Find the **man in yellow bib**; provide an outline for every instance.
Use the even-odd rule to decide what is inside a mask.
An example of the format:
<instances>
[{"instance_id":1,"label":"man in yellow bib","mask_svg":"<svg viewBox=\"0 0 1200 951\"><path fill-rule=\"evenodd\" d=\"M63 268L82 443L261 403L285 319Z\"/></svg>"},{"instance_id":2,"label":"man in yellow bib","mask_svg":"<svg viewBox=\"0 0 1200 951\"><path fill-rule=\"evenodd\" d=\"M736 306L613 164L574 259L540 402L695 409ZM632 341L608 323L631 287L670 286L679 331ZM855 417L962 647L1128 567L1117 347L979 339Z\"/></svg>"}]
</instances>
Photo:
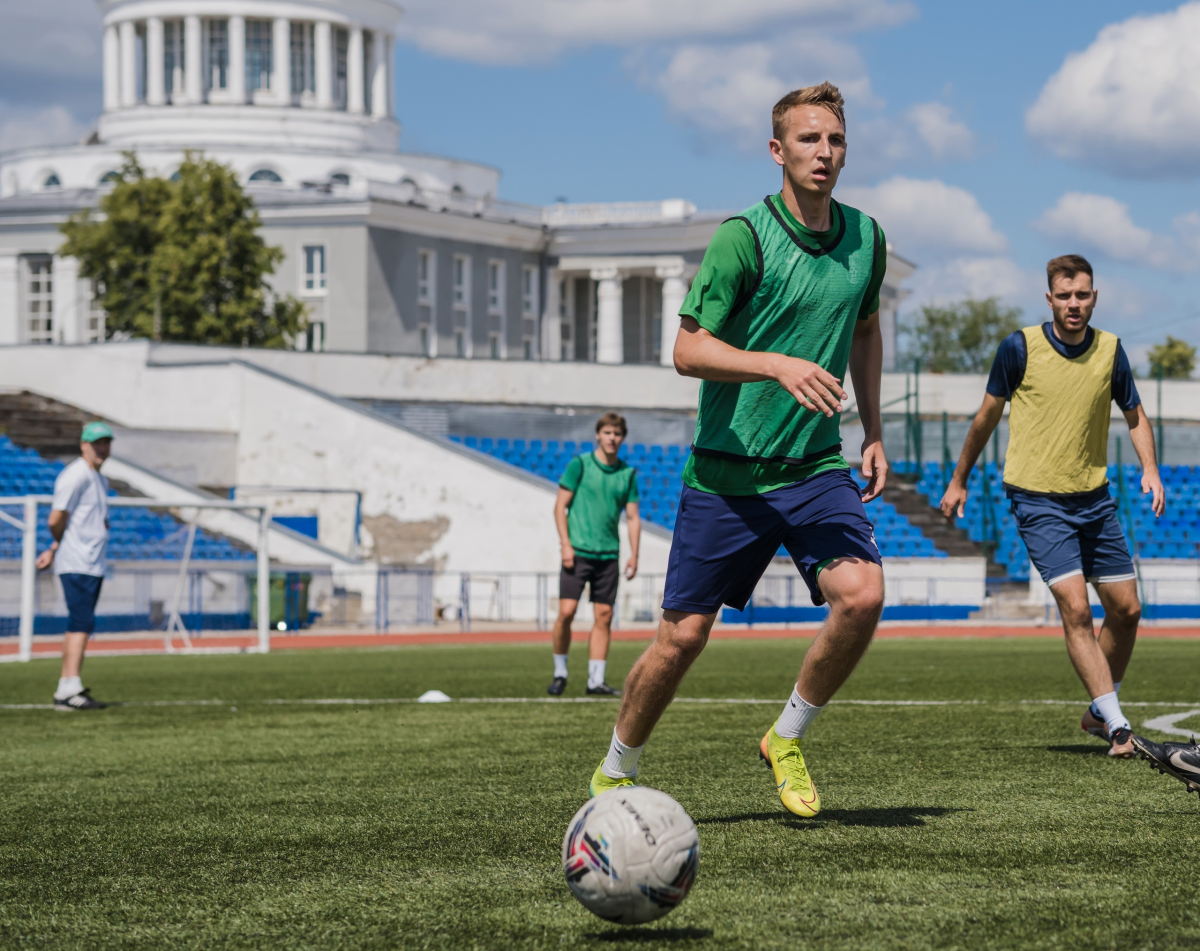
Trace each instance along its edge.
<instances>
[{"instance_id":1,"label":"man in yellow bib","mask_svg":"<svg viewBox=\"0 0 1200 951\"><path fill-rule=\"evenodd\" d=\"M1155 516L1162 516L1166 500L1156 461L1153 435L1125 353L1117 336L1088 326L1097 300L1090 263L1076 254L1051 259L1046 268L1053 321L1012 333L998 348L981 408L973 421L954 474L940 504L945 517L963 516L969 473L1002 416L1006 400L1011 402L1004 486L1031 561L1055 597L1062 618L1069 657L1093 700L1082 719L1082 729L1109 742L1109 756L1127 758L1135 755L1130 726L1119 705L1118 692L1134 646L1141 611L1135 572L1107 480L1107 450L1111 402L1115 400L1128 422L1131 440L1142 466L1142 493L1151 494ZM1106 614L1097 638L1085 586L1092 583Z\"/></svg>"}]
</instances>

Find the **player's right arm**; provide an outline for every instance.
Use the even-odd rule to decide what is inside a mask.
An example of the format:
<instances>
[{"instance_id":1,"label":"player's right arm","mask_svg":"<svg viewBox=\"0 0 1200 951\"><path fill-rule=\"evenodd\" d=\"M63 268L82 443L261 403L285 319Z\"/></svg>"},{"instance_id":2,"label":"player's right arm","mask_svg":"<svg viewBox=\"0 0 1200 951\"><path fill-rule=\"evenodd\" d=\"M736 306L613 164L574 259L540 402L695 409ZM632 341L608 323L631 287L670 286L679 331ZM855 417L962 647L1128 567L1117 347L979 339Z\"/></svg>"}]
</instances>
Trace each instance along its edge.
<instances>
[{"instance_id":1,"label":"player's right arm","mask_svg":"<svg viewBox=\"0 0 1200 951\"><path fill-rule=\"evenodd\" d=\"M986 393L981 407L971 425L954 473L940 503L941 512L948 519L964 516L964 506L968 495L967 484L972 468L1002 418L1006 399Z\"/></svg>"},{"instance_id":2,"label":"player's right arm","mask_svg":"<svg viewBox=\"0 0 1200 951\"><path fill-rule=\"evenodd\" d=\"M560 540L562 566L568 570L574 567L575 554L569 539L567 512L573 498L574 493L559 486L554 509L555 521Z\"/></svg>"},{"instance_id":3,"label":"player's right arm","mask_svg":"<svg viewBox=\"0 0 1200 951\"><path fill-rule=\"evenodd\" d=\"M39 555L35 563L38 570L43 570L51 566L69 520L69 514L66 510L52 509L48 517L48 527L51 535L54 540L49 548Z\"/></svg>"}]
</instances>

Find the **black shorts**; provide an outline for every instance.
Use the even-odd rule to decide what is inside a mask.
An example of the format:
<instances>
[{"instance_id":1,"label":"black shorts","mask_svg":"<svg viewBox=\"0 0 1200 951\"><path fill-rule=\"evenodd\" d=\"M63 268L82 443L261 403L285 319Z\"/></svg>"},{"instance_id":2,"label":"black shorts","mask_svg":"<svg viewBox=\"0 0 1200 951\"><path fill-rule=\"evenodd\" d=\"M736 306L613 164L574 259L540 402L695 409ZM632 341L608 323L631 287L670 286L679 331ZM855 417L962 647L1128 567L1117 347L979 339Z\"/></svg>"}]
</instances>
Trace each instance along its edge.
<instances>
[{"instance_id":1,"label":"black shorts","mask_svg":"<svg viewBox=\"0 0 1200 951\"><path fill-rule=\"evenodd\" d=\"M594 604L614 605L619 579L619 559L591 559L576 555L573 569L562 568L560 574L560 600L581 600L585 584L590 586L590 600Z\"/></svg>"},{"instance_id":2,"label":"black shorts","mask_svg":"<svg viewBox=\"0 0 1200 951\"><path fill-rule=\"evenodd\" d=\"M64 573L59 576L68 610L67 632L91 634L95 631L95 608L100 594L103 577L76 573Z\"/></svg>"}]
</instances>

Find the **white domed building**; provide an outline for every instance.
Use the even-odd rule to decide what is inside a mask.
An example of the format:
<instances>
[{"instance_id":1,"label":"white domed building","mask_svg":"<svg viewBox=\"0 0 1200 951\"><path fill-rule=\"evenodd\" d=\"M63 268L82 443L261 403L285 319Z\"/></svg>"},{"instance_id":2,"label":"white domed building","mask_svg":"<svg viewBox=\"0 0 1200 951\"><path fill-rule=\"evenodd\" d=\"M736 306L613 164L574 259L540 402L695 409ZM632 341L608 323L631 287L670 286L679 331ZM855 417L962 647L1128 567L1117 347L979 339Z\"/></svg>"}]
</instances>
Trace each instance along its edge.
<instances>
[{"instance_id":1,"label":"white domed building","mask_svg":"<svg viewBox=\"0 0 1200 951\"><path fill-rule=\"evenodd\" d=\"M393 96L394 31L402 10L395 0L98 0L104 15L104 112L84 145L28 148L0 156L0 344L103 342L104 320L74 260L56 254L62 240L58 227L72 211L95 205L130 149L149 172L170 177L190 148L233 168L257 201L266 239L286 252L272 285L307 301L313 325L298 348L474 359L667 363L676 325L660 315L676 313L712 233L726 214L700 213L686 200L536 207L498 199L499 170L484 164L402 152ZM912 265L891 254L883 308L888 363L893 363L895 310Z\"/></svg>"}]
</instances>

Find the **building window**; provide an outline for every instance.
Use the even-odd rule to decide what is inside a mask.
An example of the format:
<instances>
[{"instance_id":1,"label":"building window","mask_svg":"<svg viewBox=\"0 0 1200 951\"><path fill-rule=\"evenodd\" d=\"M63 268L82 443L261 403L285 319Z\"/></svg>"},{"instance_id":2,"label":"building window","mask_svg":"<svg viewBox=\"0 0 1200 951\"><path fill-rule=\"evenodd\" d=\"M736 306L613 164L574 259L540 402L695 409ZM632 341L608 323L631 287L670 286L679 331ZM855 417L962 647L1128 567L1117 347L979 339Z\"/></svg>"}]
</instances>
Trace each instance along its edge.
<instances>
[{"instance_id":1,"label":"building window","mask_svg":"<svg viewBox=\"0 0 1200 951\"><path fill-rule=\"evenodd\" d=\"M528 360L534 359L534 348L532 339L527 337L523 342L523 359Z\"/></svg>"},{"instance_id":2,"label":"building window","mask_svg":"<svg viewBox=\"0 0 1200 951\"><path fill-rule=\"evenodd\" d=\"M349 186L351 179L349 173L334 173L329 176L329 183L333 185Z\"/></svg>"},{"instance_id":3,"label":"building window","mask_svg":"<svg viewBox=\"0 0 1200 951\"><path fill-rule=\"evenodd\" d=\"M249 177L250 182L278 184L282 182L282 178L274 171L270 169L259 169L252 173Z\"/></svg>"},{"instance_id":4,"label":"building window","mask_svg":"<svg viewBox=\"0 0 1200 951\"><path fill-rule=\"evenodd\" d=\"M421 248L418 252L417 267L417 305L421 352L424 356L431 357L435 356L433 327L434 323L436 282L436 252Z\"/></svg>"},{"instance_id":5,"label":"building window","mask_svg":"<svg viewBox=\"0 0 1200 951\"><path fill-rule=\"evenodd\" d=\"M228 37L228 21L224 19L210 19L205 22L205 36L207 51L207 61L206 80L208 88L222 90L228 88L228 62L229 58Z\"/></svg>"},{"instance_id":6,"label":"building window","mask_svg":"<svg viewBox=\"0 0 1200 951\"><path fill-rule=\"evenodd\" d=\"M303 289L306 293L319 294L324 293L326 289L326 251L324 245L311 245L303 247L304 257L304 274Z\"/></svg>"},{"instance_id":7,"label":"building window","mask_svg":"<svg viewBox=\"0 0 1200 951\"><path fill-rule=\"evenodd\" d=\"M456 255L453 260L452 278L456 355L462 357L470 357L470 340L469 336L470 320L471 279L471 257L463 255Z\"/></svg>"},{"instance_id":8,"label":"building window","mask_svg":"<svg viewBox=\"0 0 1200 951\"><path fill-rule=\"evenodd\" d=\"M314 39L314 24L310 22L291 22L291 88L294 95L315 94Z\"/></svg>"},{"instance_id":9,"label":"building window","mask_svg":"<svg viewBox=\"0 0 1200 951\"><path fill-rule=\"evenodd\" d=\"M86 338L89 343L103 342L105 338L105 313L101 304L101 290L98 282L94 278L91 282L91 287L87 317L87 325Z\"/></svg>"},{"instance_id":10,"label":"building window","mask_svg":"<svg viewBox=\"0 0 1200 951\"><path fill-rule=\"evenodd\" d=\"M56 173L50 173L43 182L43 188L48 189L57 188L61 187L61 182Z\"/></svg>"},{"instance_id":11,"label":"building window","mask_svg":"<svg viewBox=\"0 0 1200 951\"><path fill-rule=\"evenodd\" d=\"M489 338L489 355L491 359L497 360L501 358L501 339L499 334L492 333Z\"/></svg>"},{"instance_id":12,"label":"building window","mask_svg":"<svg viewBox=\"0 0 1200 951\"><path fill-rule=\"evenodd\" d=\"M505 311L505 287L506 267L503 261L488 261L488 313L495 315L503 315Z\"/></svg>"},{"instance_id":13,"label":"building window","mask_svg":"<svg viewBox=\"0 0 1200 951\"><path fill-rule=\"evenodd\" d=\"M251 91L262 89L267 90L271 89L270 80L273 67L273 54L272 21L257 19L247 19L245 24L246 36L245 64L247 89Z\"/></svg>"},{"instance_id":14,"label":"building window","mask_svg":"<svg viewBox=\"0 0 1200 951\"><path fill-rule=\"evenodd\" d=\"M103 174L98 183L102 185L119 183L122 180L120 172L116 170L111 170Z\"/></svg>"},{"instance_id":15,"label":"building window","mask_svg":"<svg viewBox=\"0 0 1200 951\"><path fill-rule=\"evenodd\" d=\"M53 341L53 297L52 258L29 258L27 262L26 307L26 341L32 343L49 343Z\"/></svg>"},{"instance_id":16,"label":"building window","mask_svg":"<svg viewBox=\"0 0 1200 951\"><path fill-rule=\"evenodd\" d=\"M465 330L461 328L456 328L455 333L455 340L456 356L462 358L466 358L466 337Z\"/></svg>"},{"instance_id":17,"label":"building window","mask_svg":"<svg viewBox=\"0 0 1200 951\"><path fill-rule=\"evenodd\" d=\"M325 349L325 323L322 321L311 321L306 328L306 340L305 338L306 349L310 352L323 352Z\"/></svg>"},{"instance_id":18,"label":"building window","mask_svg":"<svg viewBox=\"0 0 1200 951\"><path fill-rule=\"evenodd\" d=\"M182 94L184 85L185 51L183 22L179 20L166 20L163 25L164 35L164 59L163 63L164 79L164 88L170 101Z\"/></svg>"},{"instance_id":19,"label":"building window","mask_svg":"<svg viewBox=\"0 0 1200 951\"><path fill-rule=\"evenodd\" d=\"M537 304L537 268L525 265L522 269L522 315L527 318L536 318Z\"/></svg>"},{"instance_id":20,"label":"building window","mask_svg":"<svg viewBox=\"0 0 1200 951\"><path fill-rule=\"evenodd\" d=\"M336 105L343 110L347 107L348 46L349 34L347 30L335 27L333 31L334 57L334 97Z\"/></svg>"}]
</instances>

